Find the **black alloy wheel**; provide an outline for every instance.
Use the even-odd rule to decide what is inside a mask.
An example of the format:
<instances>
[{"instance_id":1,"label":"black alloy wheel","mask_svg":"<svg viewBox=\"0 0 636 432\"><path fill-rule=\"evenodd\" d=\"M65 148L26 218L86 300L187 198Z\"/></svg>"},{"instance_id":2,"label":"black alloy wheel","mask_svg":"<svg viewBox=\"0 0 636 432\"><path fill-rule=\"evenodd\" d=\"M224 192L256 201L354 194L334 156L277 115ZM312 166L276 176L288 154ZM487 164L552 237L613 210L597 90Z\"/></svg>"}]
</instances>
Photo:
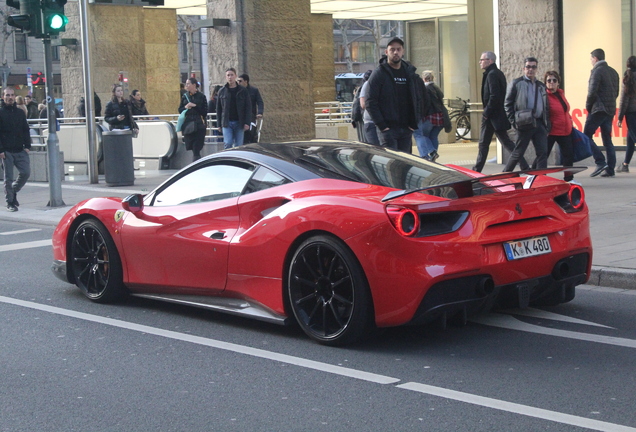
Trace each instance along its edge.
<instances>
[{"instance_id":1,"label":"black alloy wheel","mask_svg":"<svg viewBox=\"0 0 636 432\"><path fill-rule=\"evenodd\" d=\"M121 300L125 295L123 284L122 267L120 258L110 234L102 224L94 220L86 220L79 225L73 235L69 256L76 284L88 298L96 302L105 303Z\"/></svg>"},{"instance_id":2,"label":"black alloy wheel","mask_svg":"<svg viewBox=\"0 0 636 432\"><path fill-rule=\"evenodd\" d=\"M457 139L462 139L466 137L469 133L471 129L471 125L469 117L466 115L462 115L457 118L456 127L456 133Z\"/></svg>"},{"instance_id":3,"label":"black alloy wheel","mask_svg":"<svg viewBox=\"0 0 636 432\"><path fill-rule=\"evenodd\" d=\"M291 307L298 323L306 334L316 341L327 345L338 346L352 343L361 339L373 327L373 310L367 281L362 269L354 255L342 242L329 236L320 235L310 238L302 243L293 256L288 272L288 291Z\"/></svg>"}]
</instances>

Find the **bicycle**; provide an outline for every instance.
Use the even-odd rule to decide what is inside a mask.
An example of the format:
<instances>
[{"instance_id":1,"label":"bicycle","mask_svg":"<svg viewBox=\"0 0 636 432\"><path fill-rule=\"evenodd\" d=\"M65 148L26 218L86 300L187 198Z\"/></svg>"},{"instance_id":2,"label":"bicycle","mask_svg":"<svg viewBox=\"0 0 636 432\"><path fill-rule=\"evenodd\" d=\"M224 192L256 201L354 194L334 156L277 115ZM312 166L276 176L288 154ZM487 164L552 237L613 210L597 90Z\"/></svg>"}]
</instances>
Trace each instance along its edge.
<instances>
[{"instance_id":1,"label":"bicycle","mask_svg":"<svg viewBox=\"0 0 636 432\"><path fill-rule=\"evenodd\" d=\"M457 140L465 138L471 130L471 125L469 111L469 100L462 100L459 96L455 99L449 99L448 105L451 109L449 115L451 122L455 121L456 138Z\"/></svg>"}]
</instances>

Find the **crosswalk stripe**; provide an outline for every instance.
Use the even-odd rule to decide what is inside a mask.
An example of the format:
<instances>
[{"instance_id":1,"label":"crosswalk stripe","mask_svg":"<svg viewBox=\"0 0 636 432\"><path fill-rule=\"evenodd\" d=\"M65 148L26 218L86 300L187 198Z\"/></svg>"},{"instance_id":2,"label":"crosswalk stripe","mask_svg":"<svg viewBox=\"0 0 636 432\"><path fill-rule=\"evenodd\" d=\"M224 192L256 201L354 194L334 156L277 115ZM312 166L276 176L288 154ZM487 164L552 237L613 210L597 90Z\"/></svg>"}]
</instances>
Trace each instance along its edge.
<instances>
[{"instance_id":1,"label":"crosswalk stripe","mask_svg":"<svg viewBox=\"0 0 636 432\"><path fill-rule=\"evenodd\" d=\"M5 235L3 236L9 235L13 235L22 234L26 233L33 232L41 231L41 229L25 229L21 230L11 231L5 232L1 232L0 235Z\"/></svg>"},{"instance_id":2,"label":"crosswalk stripe","mask_svg":"<svg viewBox=\"0 0 636 432\"><path fill-rule=\"evenodd\" d=\"M32 248L43 247L52 245L52 240L48 239L49 240L44 240L28 242L11 244L7 245L0 245L0 252L12 251Z\"/></svg>"}]
</instances>

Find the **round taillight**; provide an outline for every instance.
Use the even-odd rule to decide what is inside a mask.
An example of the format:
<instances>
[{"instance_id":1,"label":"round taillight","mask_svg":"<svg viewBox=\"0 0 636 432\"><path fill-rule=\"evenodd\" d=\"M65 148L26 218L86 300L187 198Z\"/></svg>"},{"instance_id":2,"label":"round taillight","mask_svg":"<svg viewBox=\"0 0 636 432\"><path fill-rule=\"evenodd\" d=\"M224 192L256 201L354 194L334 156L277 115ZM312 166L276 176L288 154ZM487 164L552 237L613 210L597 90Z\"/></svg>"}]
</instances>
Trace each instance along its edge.
<instances>
[{"instance_id":1,"label":"round taillight","mask_svg":"<svg viewBox=\"0 0 636 432\"><path fill-rule=\"evenodd\" d=\"M585 199L584 198L584 191L582 187L578 185L571 185L570 189L568 193L568 198L572 207L576 210L580 210L583 207Z\"/></svg>"},{"instance_id":2,"label":"round taillight","mask_svg":"<svg viewBox=\"0 0 636 432\"><path fill-rule=\"evenodd\" d=\"M416 234L419 230L419 218L417 214L414 210L410 209L401 209L400 213L398 214L396 226L398 230L402 235L407 236L412 236Z\"/></svg>"}]
</instances>

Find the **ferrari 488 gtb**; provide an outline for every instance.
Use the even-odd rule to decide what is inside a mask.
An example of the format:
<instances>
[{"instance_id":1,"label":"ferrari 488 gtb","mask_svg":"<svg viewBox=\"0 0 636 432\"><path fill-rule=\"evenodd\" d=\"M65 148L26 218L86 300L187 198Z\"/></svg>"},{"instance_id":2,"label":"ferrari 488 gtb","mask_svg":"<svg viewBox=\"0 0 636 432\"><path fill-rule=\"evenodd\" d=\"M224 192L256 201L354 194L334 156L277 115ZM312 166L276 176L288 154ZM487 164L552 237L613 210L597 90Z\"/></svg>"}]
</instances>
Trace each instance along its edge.
<instances>
[{"instance_id":1,"label":"ferrari 488 gtb","mask_svg":"<svg viewBox=\"0 0 636 432\"><path fill-rule=\"evenodd\" d=\"M295 320L308 336L324 344L343 345L360 339L373 328L423 323L454 318L464 321L469 314L495 308L564 303L574 298L575 286L588 281L592 257L588 213L582 187L546 175L562 168L485 176L463 168L436 164L407 154L380 147L340 141L311 141L294 143L248 145L209 156L186 167L147 195L132 195L126 198L94 198L74 206L61 220L54 234L54 273L63 280L77 285L93 302L111 302L130 295L202 307L282 324Z\"/></svg>"}]
</instances>

